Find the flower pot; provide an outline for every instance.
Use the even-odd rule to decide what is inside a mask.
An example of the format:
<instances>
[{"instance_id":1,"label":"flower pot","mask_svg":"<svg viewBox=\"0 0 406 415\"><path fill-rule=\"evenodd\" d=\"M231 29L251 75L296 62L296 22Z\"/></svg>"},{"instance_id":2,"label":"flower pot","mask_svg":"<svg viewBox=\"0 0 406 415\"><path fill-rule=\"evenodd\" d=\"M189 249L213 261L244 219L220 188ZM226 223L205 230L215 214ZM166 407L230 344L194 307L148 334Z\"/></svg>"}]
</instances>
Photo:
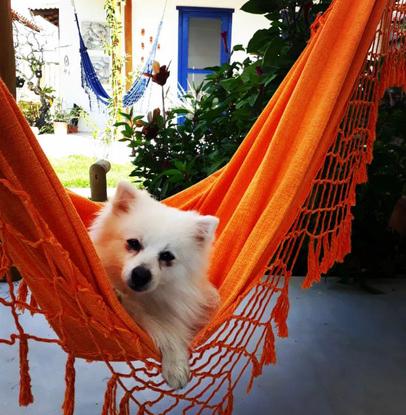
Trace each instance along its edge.
<instances>
[{"instance_id":1,"label":"flower pot","mask_svg":"<svg viewBox=\"0 0 406 415\"><path fill-rule=\"evenodd\" d=\"M54 130L54 134L57 135L66 135L68 131L68 126L67 122L61 122L55 121L53 122Z\"/></svg>"},{"instance_id":2,"label":"flower pot","mask_svg":"<svg viewBox=\"0 0 406 415\"><path fill-rule=\"evenodd\" d=\"M79 132L78 131L78 126L76 125L68 124L68 134L75 133Z\"/></svg>"}]
</instances>

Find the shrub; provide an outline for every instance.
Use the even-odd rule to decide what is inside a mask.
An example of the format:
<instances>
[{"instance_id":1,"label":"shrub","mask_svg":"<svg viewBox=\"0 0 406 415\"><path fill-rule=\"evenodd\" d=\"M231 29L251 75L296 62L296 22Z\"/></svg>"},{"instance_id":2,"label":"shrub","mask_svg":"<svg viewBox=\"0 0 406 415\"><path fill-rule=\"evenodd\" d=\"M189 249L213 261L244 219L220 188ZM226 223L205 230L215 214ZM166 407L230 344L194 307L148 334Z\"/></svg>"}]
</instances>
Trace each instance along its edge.
<instances>
[{"instance_id":1,"label":"shrub","mask_svg":"<svg viewBox=\"0 0 406 415\"><path fill-rule=\"evenodd\" d=\"M306 44L310 33L310 26L317 13L325 9L331 1L321 1L317 6L308 1L274 1L250 0L241 8L247 12L264 14L270 23L269 28L257 31L246 48L240 45L234 47L233 52L244 51L249 52L250 56L241 62L237 61L220 66L208 68L212 71L198 89L185 94L183 108L177 108L166 111L154 110L146 120L141 116L122 113L123 119L115 125L121 126L123 138L132 149L134 169L132 175L158 198L164 198L189 186L226 164L253 124ZM163 89L169 72L165 66L160 67L155 64L155 73L150 77Z\"/></svg>"},{"instance_id":2,"label":"shrub","mask_svg":"<svg viewBox=\"0 0 406 415\"><path fill-rule=\"evenodd\" d=\"M27 121L30 126L34 126L36 122L40 115L40 110L41 104L38 102L19 100L18 105L20 109Z\"/></svg>"}]
</instances>

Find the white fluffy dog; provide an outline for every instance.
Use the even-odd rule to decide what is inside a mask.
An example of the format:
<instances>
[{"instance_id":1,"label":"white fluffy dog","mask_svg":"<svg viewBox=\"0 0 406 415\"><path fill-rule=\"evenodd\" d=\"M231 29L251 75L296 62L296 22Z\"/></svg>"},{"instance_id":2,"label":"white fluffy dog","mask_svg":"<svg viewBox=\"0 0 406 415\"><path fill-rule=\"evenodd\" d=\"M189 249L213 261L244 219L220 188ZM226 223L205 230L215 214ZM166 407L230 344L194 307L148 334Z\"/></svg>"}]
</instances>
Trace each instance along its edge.
<instances>
[{"instance_id":1,"label":"white fluffy dog","mask_svg":"<svg viewBox=\"0 0 406 415\"><path fill-rule=\"evenodd\" d=\"M204 216L192 211L183 211L166 206L153 199L146 191L136 190L130 183L120 182L113 200L104 206L90 228L90 234L100 258L123 305L137 323L145 329L153 339L162 354L162 374L169 386L176 389L184 387L190 378L188 345L196 331L206 323L217 306L219 299L217 291L206 276L211 248L218 222L215 216Z\"/></svg>"}]
</instances>

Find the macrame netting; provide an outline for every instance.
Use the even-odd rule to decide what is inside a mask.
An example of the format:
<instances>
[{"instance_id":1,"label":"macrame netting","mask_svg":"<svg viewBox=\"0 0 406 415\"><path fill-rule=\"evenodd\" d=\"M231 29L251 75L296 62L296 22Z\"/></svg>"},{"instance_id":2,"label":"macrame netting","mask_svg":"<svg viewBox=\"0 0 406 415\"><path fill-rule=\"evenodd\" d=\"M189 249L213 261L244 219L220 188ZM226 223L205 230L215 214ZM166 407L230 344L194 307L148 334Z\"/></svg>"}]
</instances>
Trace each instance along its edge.
<instances>
[{"instance_id":1,"label":"macrame netting","mask_svg":"<svg viewBox=\"0 0 406 415\"><path fill-rule=\"evenodd\" d=\"M308 271L304 285L308 287L350 251L351 209L355 202L355 187L366 180L366 166L371 161L379 99L388 86L406 86L405 51L406 0L365 0L354 2L335 0L329 10L312 25L312 39L265 109L228 165L205 180L166 201L170 205L217 215L221 220L210 273L211 279L219 288L223 304L218 313L196 337L191 347L192 380L183 391L170 391L160 376L159 356L150 339L127 315L115 297L84 228L100 206L64 191L37 142L4 85L0 83L0 275L7 275L10 296L0 299L1 305L10 312L15 322L15 332L6 338L0 338L0 344L20 344L20 405L27 405L33 401L28 357L30 341L58 343L67 353L64 415L74 413L75 358L104 361L112 373L107 383L102 414L232 414L235 385L249 374L248 390L265 365L275 362L274 335L287 336L288 295L289 279L300 251L308 254ZM39 338L21 325L21 312L43 313L55 331L55 339ZM15 265L24 277L18 288L10 280Z\"/></svg>"}]
</instances>

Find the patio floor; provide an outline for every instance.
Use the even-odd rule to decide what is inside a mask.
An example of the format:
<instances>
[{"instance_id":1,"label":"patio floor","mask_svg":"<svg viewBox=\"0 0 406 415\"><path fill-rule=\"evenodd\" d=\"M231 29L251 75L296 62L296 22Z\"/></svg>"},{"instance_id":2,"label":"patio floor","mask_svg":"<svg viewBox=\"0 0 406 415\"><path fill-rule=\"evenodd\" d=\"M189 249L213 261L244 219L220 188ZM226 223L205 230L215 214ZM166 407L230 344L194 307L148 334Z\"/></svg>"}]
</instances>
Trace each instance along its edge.
<instances>
[{"instance_id":1,"label":"patio floor","mask_svg":"<svg viewBox=\"0 0 406 415\"><path fill-rule=\"evenodd\" d=\"M343 286L331 278L306 291L299 288L303 278L293 278L290 291L291 307L288 321L290 333L289 338L277 341L278 363L274 366L265 368L262 376L256 380L251 393L247 396L242 388L237 389L234 405L234 415L360 415L404 415L406 411L406 279L374 281L374 285L385 291L383 295L371 295L348 286ZM59 415L64 391L64 376L65 354L55 346L31 343L29 356L35 403L27 408L18 408L18 349L0 344L0 415ZM77 374L76 415L98 415L101 411L104 389L108 373L103 364L77 361L76 366ZM47 324L39 318L30 319L30 324L41 335L52 334ZM0 338L12 328L4 310L0 306ZM5 285L0 283L0 295L5 292Z\"/></svg>"}]
</instances>

